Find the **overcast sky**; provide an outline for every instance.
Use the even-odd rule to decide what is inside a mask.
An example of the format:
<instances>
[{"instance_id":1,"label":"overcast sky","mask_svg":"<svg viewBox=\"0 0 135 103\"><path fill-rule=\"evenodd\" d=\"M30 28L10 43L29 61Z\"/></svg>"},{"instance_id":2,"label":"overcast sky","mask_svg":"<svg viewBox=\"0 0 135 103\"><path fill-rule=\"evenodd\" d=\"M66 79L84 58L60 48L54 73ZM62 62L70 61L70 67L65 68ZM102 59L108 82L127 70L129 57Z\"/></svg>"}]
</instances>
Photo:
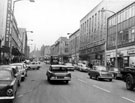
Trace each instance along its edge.
<instances>
[{"instance_id":1,"label":"overcast sky","mask_svg":"<svg viewBox=\"0 0 135 103\"><path fill-rule=\"evenodd\" d=\"M100 2L102 1L100 0L35 0L35 2L33 3L28 0L21 0L23 1L16 2L15 5L15 16L19 27L26 28L28 32L32 30L35 33L28 33L28 39L33 39L33 41L29 41L28 45L29 44L33 44L31 45L31 49L34 48L34 44L39 50L43 43L45 45L50 45L54 44L57 39L61 36L67 36L67 33L72 33L76 31L80 26L80 20L93 8Z\"/></svg>"}]
</instances>

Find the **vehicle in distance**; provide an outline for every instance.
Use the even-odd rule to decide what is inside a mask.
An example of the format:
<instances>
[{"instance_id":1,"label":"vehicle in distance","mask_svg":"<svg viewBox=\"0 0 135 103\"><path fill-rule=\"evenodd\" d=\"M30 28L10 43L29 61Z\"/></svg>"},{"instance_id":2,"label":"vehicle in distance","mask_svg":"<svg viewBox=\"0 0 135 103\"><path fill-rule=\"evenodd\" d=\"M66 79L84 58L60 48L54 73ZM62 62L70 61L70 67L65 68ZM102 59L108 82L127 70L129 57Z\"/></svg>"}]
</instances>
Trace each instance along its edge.
<instances>
[{"instance_id":1,"label":"vehicle in distance","mask_svg":"<svg viewBox=\"0 0 135 103\"><path fill-rule=\"evenodd\" d=\"M74 71L74 65L73 67L72 63L65 63L66 68L67 66L68 71Z\"/></svg>"},{"instance_id":2,"label":"vehicle in distance","mask_svg":"<svg viewBox=\"0 0 135 103\"><path fill-rule=\"evenodd\" d=\"M135 67L126 67L121 71L122 77L122 78L126 83L126 88L129 90L133 90L135 87Z\"/></svg>"},{"instance_id":3,"label":"vehicle in distance","mask_svg":"<svg viewBox=\"0 0 135 103\"><path fill-rule=\"evenodd\" d=\"M90 69L88 73L88 76L89 74L90 78L94 78L93 77L97 79L98 80L105 79L109 79L107 80L112 81L113 77L112 73L108 72L106 68L107 67L101 66L92 66L94 67Z\"/></svg>"},{"instance_id":4,"label":"vehicle in distance","mask_svg":"<svg viewBox=\"0 0 135 103\"><path fill-rule=\"evenodd\" d=\"M17 81L16 77L15 73L14 73L12 68L10 67L5 67L7 68L0 67L0 103L5 102L3 103L7 102L14 103L14 99L16 98L16 94L18 85L18 79Z\"/></svg>"},{"instance_id":5,"label":"vehicle in distance","mask_svg":"<svg viewBox=\"0 0 135 103\"><path fill-rule=\"evenodd\" d=\"M40 62L32 62L28 64L27 65L28 70L32 70L30 69L35 70L39 70L40 66L40 63L39 65Z\"/></svg>"},{"instance_id":6,"label":"vehicle in distance","mask_svg":"<svg viewBox=\"0 0 135 103\"><path fill-rule=\"evenodd\" d=\"M65 83L67 83L68 85L68 83L71 79L71 73L69 72L68 71L67 67L64 65L51 65L47 71L46 74L48 82L49 81L65 81Z\"/></svg>"}]
</instances>

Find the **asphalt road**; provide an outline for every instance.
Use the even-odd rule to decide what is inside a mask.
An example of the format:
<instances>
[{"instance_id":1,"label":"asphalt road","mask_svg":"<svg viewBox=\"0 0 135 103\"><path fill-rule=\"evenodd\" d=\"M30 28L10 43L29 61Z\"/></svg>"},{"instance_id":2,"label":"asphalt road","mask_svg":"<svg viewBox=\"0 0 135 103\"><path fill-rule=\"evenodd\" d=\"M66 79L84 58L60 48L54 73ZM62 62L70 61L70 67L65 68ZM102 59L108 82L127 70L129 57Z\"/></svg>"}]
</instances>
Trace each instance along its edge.
<instances>
[{"instance_id":1,"label":"asphalt road","mask_svg":"<svg viewBox=\"0 0 135 103\"><path fill-rule=\"evenodd\" d=\"M70 84L66 84L62 82L58 82L51 83L51 84L47 82L45 73L48 67L46 64L43 64L41 69L39 70L29 71L28 74L28 76L25 81L21 83L21 87L18 90L17 94L16 103L135 103L135 91L130 91L126 90L124 81L118 80L113 80L112 82L104 81L99 81L92 79L91 80L87 74L88 73L85 73L77 71L72 72L72 80L68 83Z\"/></svg>"}]
</instances>

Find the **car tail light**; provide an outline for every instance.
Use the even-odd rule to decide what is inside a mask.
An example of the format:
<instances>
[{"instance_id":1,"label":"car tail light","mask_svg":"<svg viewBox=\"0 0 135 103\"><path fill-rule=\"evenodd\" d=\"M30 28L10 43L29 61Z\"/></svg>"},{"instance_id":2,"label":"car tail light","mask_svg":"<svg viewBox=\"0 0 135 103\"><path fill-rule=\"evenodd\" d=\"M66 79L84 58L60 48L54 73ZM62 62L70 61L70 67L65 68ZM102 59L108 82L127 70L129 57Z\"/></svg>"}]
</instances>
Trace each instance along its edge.
<instances>
[{"instance_id":1,"label":"car tail light","mask_svg":"<svg viewBox=\"0 0 135 103\"><path fill-rule=\"evenodd\" d=\"M8 95L6 96L12 96L13 94L13 89L8 89L6 94Z\"/></svg>"}]
</instances>

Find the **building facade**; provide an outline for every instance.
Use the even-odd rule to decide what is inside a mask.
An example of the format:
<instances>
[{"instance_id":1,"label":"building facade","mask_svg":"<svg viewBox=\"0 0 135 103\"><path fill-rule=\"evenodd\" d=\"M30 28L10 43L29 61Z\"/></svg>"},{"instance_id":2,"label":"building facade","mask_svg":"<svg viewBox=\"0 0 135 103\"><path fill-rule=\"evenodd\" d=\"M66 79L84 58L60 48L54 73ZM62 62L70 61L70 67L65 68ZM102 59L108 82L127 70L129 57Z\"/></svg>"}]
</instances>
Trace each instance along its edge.
<instances>
[{"instance_id":1,"label":"building facade","mask_svg":"<svg viewBox=\"0 0 135 103\"><path fill-rule=\"evenodd\" d=\"M80 55L81 59L88 60L95 64L98 64L105 65L105 56L106 44L107 26L107 18L113 14L114 13L108 11L112 11L115 12L117 11L124 7L131 2L133 1L129 0L131 1L124 0L126 1L120 0L103 0L94 8L86 15L80 20Z\"/></svg>"},{"instance_id":2,"label":"building facade","mask_svg":"<svg viewBox=\"0 0 135 103\"><path fill-rule=\"evenodd\" d=\"M25 57L27 57L28 51L27 45L28 47L27 42L28 40L26 28L19 28L20 36L21 36L22 46L22 55L23 53Z\"/></svg>"},{"instance_id":3,"label":"building facade","mask_svg":"<svg viewBox=\"0 0 135 103\"><path fill-rule=\"evenodd\" d=\"M69 50L70 62L74 61L76 63L80 60L79 56L80 42L80 29L77 30L69 36Z\"/></svg>"},{"instance_id":4,"label":"building facade","mask_svg":"<svg viewBox=\"0 0 135 103\"><path fill-rule=\"evenodd\" d=\"M68 61L68 56L69 52L68 47L68 41L67 37L61 37L55 42L56 43L52 45L51 48L51 56L58 56L61 62L65 62Z\"/></svg>"},{"instance_id":5,"label":"building facade","mask_svg":"<svg viewBox=\"0 0 135 103\"><path fill-rule=\"evenodd\" d=\"M131 66L131 65L135 66L135 2L132 3L119 11L115 14L108 18L108 25L107 46L107 50L106 57L107 55L107 60L111 62L112 66L113 65L115 64L116 56L116 52L117 54L118 66L118 68L121 68L125 66ZM117 47L117 52L116 51L116 45Z\"/></svg>"}]
</instances>

